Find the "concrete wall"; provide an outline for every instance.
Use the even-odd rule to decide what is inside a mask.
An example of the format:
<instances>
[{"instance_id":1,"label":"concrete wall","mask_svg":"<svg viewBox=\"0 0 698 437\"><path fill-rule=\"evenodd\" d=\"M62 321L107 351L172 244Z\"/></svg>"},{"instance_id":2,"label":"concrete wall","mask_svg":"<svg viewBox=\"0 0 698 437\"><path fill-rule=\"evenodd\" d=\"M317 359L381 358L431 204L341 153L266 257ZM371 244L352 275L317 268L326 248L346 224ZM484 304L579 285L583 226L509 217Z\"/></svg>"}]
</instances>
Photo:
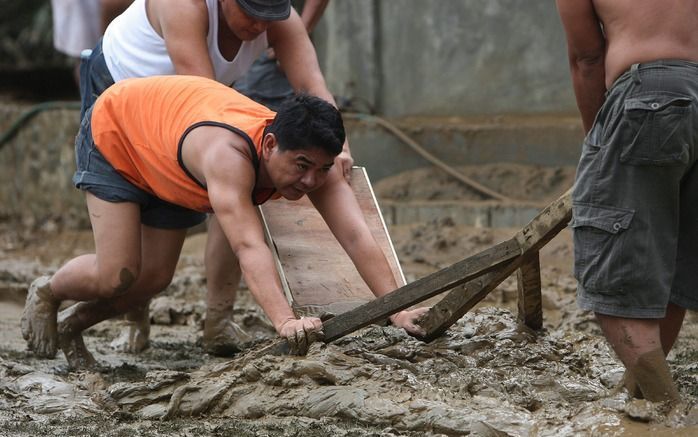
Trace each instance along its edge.
<instances>
[{"instance_id":1,"label":"concrete wall","mask_svg":"<svg viewBox=\"0 0 698 437\"><path fill-rule=\"evenodd\" d=\"M355 111L374 112L389 119L434 155L452 165L499 162L513 162L547 165L573 165L578 158L582 134L568 73L563 32L552 0L332 0L314 36L323 70L333 94L349 98ZM0 149L0 217L39 224L56 220L85 224L86 218L83 195L72 187L71 178L74 171L73 141L77 128L77 113L73 111L54 111L40 114L10 143ZM371 121L346 118L353 155L357 164L365 166L373 182L402 171L430 165L403 142ZM27 107L0 100L0 132Z\"/></svg>"},{"instance_id":2,"label":"concrete wall","mask_svg":"<svg viewBox=\"0 0 698 437\"><path fill-rule=\"evenodd\" d=\"M333 93L350 99L357 109L364 111L372 109L388 117L412 115L445 115L559 113L576 113L567 64L565 39L554 2L550 0L335 0L330 3L314 37L323 70Z\"/></svg>"}]
</instances>

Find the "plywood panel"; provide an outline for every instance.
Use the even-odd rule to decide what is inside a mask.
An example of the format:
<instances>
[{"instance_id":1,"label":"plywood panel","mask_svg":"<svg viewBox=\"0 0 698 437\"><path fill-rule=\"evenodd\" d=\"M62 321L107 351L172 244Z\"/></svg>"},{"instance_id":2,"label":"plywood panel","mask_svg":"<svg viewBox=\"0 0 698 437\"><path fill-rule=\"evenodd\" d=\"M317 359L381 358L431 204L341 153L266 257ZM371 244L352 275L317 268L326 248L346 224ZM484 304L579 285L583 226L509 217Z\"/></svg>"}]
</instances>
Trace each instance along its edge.
<instances>
[{"instance_id":1,"label":"plywood panel","mask_svg":"<svg viewBox=\"0 0 698 437\"><path fill-rule=\"evenodd\" d=\"M358 273L349 257L340 245L310 201L305 197L298 201L289 201L282 199L265 203L261 208L262 215L268 238L272 244L282 282L291 303L299 315L318 314L325 312L339 314L375 298ZM405 280L364 168L355 166L352 175L352 186L369 228L389 262L398 287L405 285Z\"/></svg>"}]
</instances>

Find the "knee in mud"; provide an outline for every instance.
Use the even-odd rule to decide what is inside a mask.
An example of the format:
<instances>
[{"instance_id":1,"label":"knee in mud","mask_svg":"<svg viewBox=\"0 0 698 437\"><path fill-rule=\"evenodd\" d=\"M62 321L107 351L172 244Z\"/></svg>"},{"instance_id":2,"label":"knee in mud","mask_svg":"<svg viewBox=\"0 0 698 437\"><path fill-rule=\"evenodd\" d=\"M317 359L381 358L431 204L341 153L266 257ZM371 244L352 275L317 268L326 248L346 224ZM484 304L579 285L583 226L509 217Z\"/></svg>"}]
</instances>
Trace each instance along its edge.
<instances>
[{"instance_id":1,"label":"knee in mud","mask_svg":"<svg viewBox=\"0 0 698 437\"><path fill-rule=\"evenodd\" d=\"M106 283L100 283L100 298L111 298L121 296L128 292L138 277L138 272L123 266L119 271L116 278L111 279Z\"/></svg>"}]
</instances>

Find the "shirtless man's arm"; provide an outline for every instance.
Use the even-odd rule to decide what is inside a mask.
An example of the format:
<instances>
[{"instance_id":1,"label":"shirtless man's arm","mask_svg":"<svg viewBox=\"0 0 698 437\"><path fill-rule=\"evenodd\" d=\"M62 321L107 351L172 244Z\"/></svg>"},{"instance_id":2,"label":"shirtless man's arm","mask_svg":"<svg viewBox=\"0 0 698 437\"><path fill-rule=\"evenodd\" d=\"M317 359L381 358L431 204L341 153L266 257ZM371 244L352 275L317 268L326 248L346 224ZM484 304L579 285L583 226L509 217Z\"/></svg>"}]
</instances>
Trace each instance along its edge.
<instances>
[{"instance_id":1,"label":"shirtless man's arm","mask_svg":"<svg viewBox=\"0 0 698 437\"><path fill-rule=\"evenodd\" d=\"M557 0L557 5L567 37L568 56L574 90L581 115L585 132L590 130L596 114L604 102L605 84L605 63L606 41L598 18L595 12L592 0Z\"/></svg>"}]
</instances>

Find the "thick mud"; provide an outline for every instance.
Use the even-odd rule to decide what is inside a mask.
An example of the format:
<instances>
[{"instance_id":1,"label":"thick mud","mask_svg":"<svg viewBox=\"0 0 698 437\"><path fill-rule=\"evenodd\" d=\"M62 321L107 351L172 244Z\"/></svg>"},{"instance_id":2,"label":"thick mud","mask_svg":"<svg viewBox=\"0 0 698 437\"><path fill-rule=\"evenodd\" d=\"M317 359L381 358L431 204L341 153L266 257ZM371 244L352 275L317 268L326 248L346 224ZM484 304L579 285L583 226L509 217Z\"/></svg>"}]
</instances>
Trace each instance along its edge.
<instances>
[{"instance_id":1,"label":"thick mud","mask_svg":"<svg viewBox=\"0 0 698 437\"><path fill-rule=\"evenodd\" d=\"M198 234L188 237L173 284L151 303L151 346L139 355L130 355L111 347L126 322L112 319L86 331L85 342L102 366L97 372L70 372L61 352L55 360L39 359L27 351L18 326L28 284L39 275L52 273L63 262L92 248L91 232L45 228L24 233L8 226L0 232L0 436L68 435L141 436L229 435L378 436L408 435L550 436L581 435L683 436L698 435L698 314L689 313L669 363L685 405L667 414L663 406L630 399L625 391L617 389L624 370L603 339L592 315L576 309L574 280L571 274L572 252L570 232L565 230L541 251L544 329L534 333L516 323L516 281L511 277L441 337L427 345L392 327L370 326L330 344L314 344L305 358L262 353L275 336L273 330L246 290L240 291L234 317L257 341L231 360L206 355L200 343L205 312L202 256L205 235ZM389 229L409 282L512 236L517 229L483 229L454 224L450 219Z\"/></svg>"}]
</instances>

